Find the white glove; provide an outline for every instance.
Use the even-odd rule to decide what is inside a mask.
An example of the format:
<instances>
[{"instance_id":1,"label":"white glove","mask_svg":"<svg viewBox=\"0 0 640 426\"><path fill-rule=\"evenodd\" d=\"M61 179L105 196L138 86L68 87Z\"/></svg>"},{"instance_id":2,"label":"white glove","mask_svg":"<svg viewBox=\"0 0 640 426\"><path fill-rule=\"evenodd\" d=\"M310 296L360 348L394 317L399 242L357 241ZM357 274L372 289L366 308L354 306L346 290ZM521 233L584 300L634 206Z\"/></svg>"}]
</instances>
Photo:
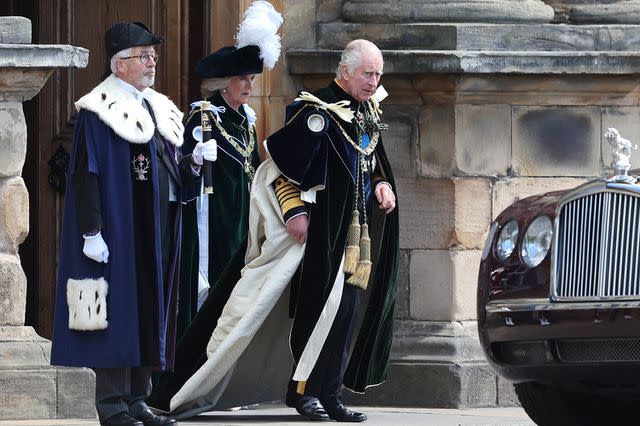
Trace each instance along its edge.
<instances>
[{"instance_id":1,"label":"white glove","mask_svg":"<svg viewBox=\"0 0 640 426\"><path fill-rule=\"evenodd\" d=\"M82 236L85 240L83 248L83 253L88 257L93 260L97 262L102 262L107 263L109 255L109 251L107 246L104 240L101 235L101 232L99 232L95 235L87 236Z\"/></svg>"},{"instance_id":2,"label":"white glove","mask_svg":"<svg viewBox=\"0 0 640 426\"><path fill-rule=\"evenodd\" d=\"M199 141L194 148L192 155L193 163L200 166L203 164L203 159L209 161L217 161L217 144L215 139L212 139L205 143Z\"/></svg>"}]
</instances>

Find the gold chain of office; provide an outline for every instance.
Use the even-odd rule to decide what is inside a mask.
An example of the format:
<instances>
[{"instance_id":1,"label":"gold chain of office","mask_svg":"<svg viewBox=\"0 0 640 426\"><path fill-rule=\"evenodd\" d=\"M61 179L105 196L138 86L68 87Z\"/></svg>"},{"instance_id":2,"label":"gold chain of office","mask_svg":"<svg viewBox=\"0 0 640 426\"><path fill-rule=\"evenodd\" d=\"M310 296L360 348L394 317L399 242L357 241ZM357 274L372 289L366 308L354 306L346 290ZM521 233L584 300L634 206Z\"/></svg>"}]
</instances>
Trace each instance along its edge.
<instances>
[{"instance_id":1,"label":"gold chain of office","mask_svg":"<svg viewBox=\"0 0 640 426\"><path fill-rule=\"evenodd\" d=\"M255 173L255 169L251 160L252 155L256 145L256 139L253 132L255 128L254 126L248 126L249 142L246 148L237 142L234 137L230 135L214 117L211 118L222 135L234 148L237 152L241 154L244 159L244 170L247 176L249 186L251 186Z\"/></svg>"}]
</instances>

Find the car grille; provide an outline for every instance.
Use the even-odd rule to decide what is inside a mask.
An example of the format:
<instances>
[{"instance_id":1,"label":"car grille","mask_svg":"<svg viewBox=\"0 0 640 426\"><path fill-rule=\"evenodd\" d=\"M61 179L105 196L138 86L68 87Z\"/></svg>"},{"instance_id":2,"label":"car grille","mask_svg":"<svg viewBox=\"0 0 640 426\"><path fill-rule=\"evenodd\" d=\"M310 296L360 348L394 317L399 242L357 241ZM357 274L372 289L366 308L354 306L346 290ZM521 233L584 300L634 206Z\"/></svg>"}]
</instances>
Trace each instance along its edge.
<instances>
[{"instance_id":1,"label":"car grille","mask_svg":"<svg viewBox=\"0 0 640 426\"><path fill-rule=\"evenodd\" d=\"M574 300L632 299L640 297L640 268L637 260L640 254L640 202L638 197L630 194L611 192L603 192L586 196L569 202L561 208L556 236L557 248L555 262L554 296L556 300Z\"/></svg>"},{"instance_id":2,"label":"car grille","mask_svg":"<svg viewBox=\"0 0 640 426\"><path fill-rule=\"evenodd\" d=\"M614 338L612 339L582 339L560 340L556 341L558 356L563 362L575 362L573 363L603 361L616 362L640 361L640 338Z\"/></svg>"}]
</instances>

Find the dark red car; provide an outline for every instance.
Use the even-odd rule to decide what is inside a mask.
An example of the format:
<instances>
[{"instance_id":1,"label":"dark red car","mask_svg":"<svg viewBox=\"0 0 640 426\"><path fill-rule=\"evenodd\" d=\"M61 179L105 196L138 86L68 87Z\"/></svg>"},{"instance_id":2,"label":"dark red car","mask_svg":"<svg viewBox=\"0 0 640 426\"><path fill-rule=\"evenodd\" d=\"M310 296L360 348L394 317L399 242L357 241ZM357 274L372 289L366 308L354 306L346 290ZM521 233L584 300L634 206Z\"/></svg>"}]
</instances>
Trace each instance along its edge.
<instances>
[{"instance_id":1,"label":"dark red car","mask_svg":"<svg viewBox=\"0 0 640 426\"><path fill-rule=\"evenodd\" d=\"M492 224L482 256L479 274L477 303L479 336L489 362L497 374L515 382L515 389L523 408L538 425L613 425L640 424L637 414L640 393L640 187L625 171L622 176L594 181L570 190L547 193L520 200L503 211Z\"/></svg>"}]
</instances>

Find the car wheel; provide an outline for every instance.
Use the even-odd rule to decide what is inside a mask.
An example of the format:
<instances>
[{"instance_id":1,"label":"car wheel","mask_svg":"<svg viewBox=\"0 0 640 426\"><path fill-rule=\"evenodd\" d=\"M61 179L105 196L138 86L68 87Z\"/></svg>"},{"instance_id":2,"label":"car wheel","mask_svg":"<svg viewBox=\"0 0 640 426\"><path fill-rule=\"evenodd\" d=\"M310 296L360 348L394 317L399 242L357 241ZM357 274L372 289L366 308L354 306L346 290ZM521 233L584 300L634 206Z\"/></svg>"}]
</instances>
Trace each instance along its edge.
<instances>
[{"instance_id":1,"label":"car wheel","mask_svg":"<svg viewBox=\"0 0 640 426\"><path fill-rule=\"evenodd\" d=\"M617 417L622 413L613 411L621 407L616 403L608 403L606 399L583 393L572 392L559 388L537 383L529 382L515 384L515 391L522 406L531 419L539 426L553 426L557 425L570 426L583 426L611 424L612 417Z\"/></svg>"}]
</instances>

